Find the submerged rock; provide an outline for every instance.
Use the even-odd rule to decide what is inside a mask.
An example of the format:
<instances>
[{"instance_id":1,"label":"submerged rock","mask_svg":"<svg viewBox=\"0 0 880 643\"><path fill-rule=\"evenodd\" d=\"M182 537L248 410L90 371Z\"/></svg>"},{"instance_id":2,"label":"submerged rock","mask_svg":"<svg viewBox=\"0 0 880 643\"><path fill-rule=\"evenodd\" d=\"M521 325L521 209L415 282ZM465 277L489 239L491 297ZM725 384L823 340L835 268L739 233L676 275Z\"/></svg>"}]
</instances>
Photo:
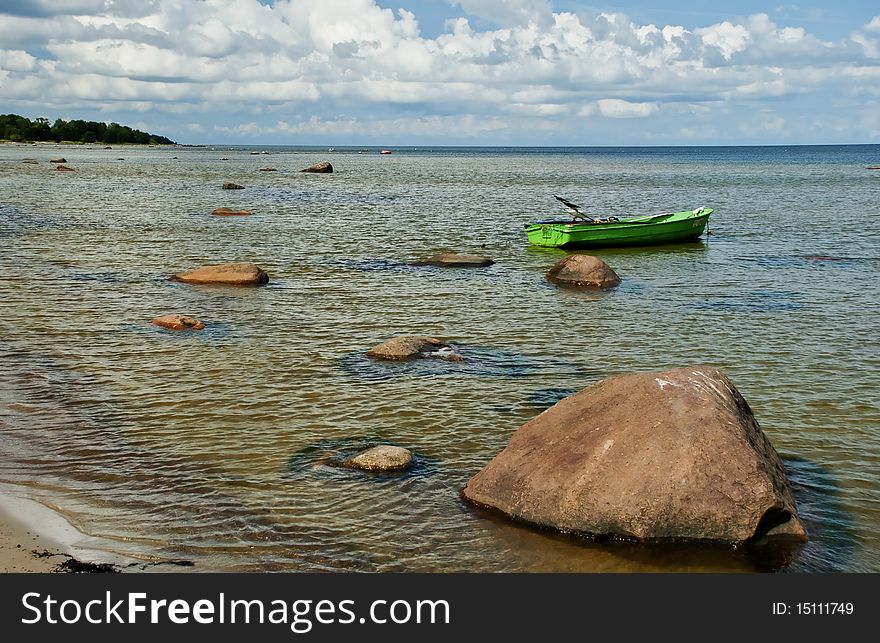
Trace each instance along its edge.
<instances>
[{"instance_id":1,"label":"submerged rock","mask_svg":"<svg viewBox=\"0 0 880 643\"><path fill-rule=\"evenodd\" d=\"M388 445L380 445L371 448L343 462L341 466L372 471L399 471L408 468L413 462L412 453L407 449L400 447Z\"/></svg>"},{"instance_id":2,"label":"submerged rock","mask_svg":"<svg viewBox=\"0 0 880 643\"><path fill-rule=\"evenodd\" d=\"M67 163L67 162L66 158L62 157L58 157L60 158L50 159L49 163Z\"/></svg>"},{"instance_id":3,"label":"submerged rock","mask_svg":"<svg viewBox=\"0 0 880 643\"><path fill-rule=\"evenodd\" d=\"M623 375L606 379L566 398L516 430L506 448L468 482L462 494L470 502L495 509L516 519L568 533L649 541L678 540L711 541L740 544L761 539L800 542L807 540L781 460L758 424L746 402L727 377L713 367L701 366L658 372Z\"/></svg>"},{"instance_id":4,"label":"submerged rock","mask_svg":"<svg viewBox=\"0 0 880 643\"><path fill-rule=\"evenodd\" d=\"M399 336L388 340L374 347L367 352L367 356L378 359L401 361L411 359L423 357L431 357L453 361L461 361L462 357L449 345L436 338L421 336Z\"/></svg>"},{"instance_id":5,"label":"submerged rock","mask_svg":"<svg viewBox=\"0 0 880 643\"><path fill-rule=\"evenodd\" d=\"M222 186L222 189L244 189L244 186L237 184L233 182L224 182Z\"/></svg>"},{"instance_id":6,"label":"submerged rock","mask_svg":"<svg viewBox=\"0 0 880 643\"><path fill-rule=\"evenodd\" d=\"M426 265L442 267L484 267L492 265L495 262L490 258L485 256L472 254L444 253L437 253L415 262L414 265Z\"/></svg>"},{"instance_id":7,"label":"submerged rock","mask_svg":"<svg viewBox=\"0 0 880 643\"><path fill-rule=\"evenodd\" d=\"M248 286L265 284L270 280L267 273L257 265L250 263L233 263L207 266L175 274L172 279L186 283L201 284L215 284Z\"/></svg>"},{"instance_id":8,"label":"submerged rock","mask_svg":"<svg viewBox=\"0 0 880 643\"><path fill-rule=\"evenodd\" d=\"M555 284L570 286L601 289L614 287L620 283L620 279L616 272L612 269L602 260L595 256L575 254L567 256L555 264L546 274L547 280Z\"/></svg>"},{"instance_id":9,"label":"submerged rock","mask_svg":"<svg viewBox=\"0 0 880 643\"><path fill-rule=\"evenodd\" d=\"M333 169L332 165L328 162L320 162L302 170L300 172L315 173L332 173Z\"/></svg>"},{"instance_id":10,"label":"submerged rock","mask_svg":"<svg viewBox=\"0 0 880 643\"><path fill-rule=\"evenodd\" d=\"M37 164L40 162L36 159L32 158L24 158L21 163L30 164Z\"/></svg>"},{"instance_id":11,"label":"submerged rock","mask_svg":"<svg viewBox=\"0 0 880 643\"><path fill-rule=\"evenodd\" d=\"M270 167L265 167L263 168L259 168L258 172L259 171L264 172L273 172L277 171L276 168Z\"/></svg>"},{"instance_id":12,"label":"submerged rock","mask_svg":"<svg viewBox=\"0 0 880 643\"><path fill-rule=\"evenodd\" d=\"M197 319L191 317L180 315L165 315L152 320L152 324L171 330L201 330L205 328L205 324Z\"/></svg>"},{"instance_id":13,"label":"submerged rock","mask_svg":"<svg viewBox=\"0 0 880 643\"><path fill-rule=\"evenodd\" d=\"M248 216L252 214L252 211L246 210L235 210L224 207L220 207L222 208L217 208L212 211L210 215L217 216Z\"/></svg>"},{"instance_id":14,"label":"submerged rock","mask_svg":"<svg viewBox=\"0 0 880 643\"><path fill-rule=\"evenodd\" d=\"M57 171L75 171L73 170L75 169L65 165L59 165L54 169Z\"/></svg>"}]
</instances>

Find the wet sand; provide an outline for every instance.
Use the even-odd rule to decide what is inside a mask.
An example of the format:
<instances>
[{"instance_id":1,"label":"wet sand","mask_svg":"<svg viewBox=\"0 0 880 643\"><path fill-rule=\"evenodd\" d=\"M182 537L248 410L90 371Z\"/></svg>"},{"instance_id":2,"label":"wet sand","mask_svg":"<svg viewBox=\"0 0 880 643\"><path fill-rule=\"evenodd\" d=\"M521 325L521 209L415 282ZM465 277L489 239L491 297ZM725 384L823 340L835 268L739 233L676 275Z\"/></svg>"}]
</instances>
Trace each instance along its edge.
<instances>
[{"instance_id":1,"label":"wet sand","mask_svg":"<svg viewBox=\"0 0 880 643\"><path fill-rule=\"evenodd\" d=\"M56 511L28 497L17 486L0 484L0 573L97 572L119 571L116 565L122 562L120 558L97 548L96 540L78 530Z\"/></svg>"},{"instance_id":2,"label":"wet sand","mask_svg":"<svg viewBox=\"0 0 880 643\"><path fill-rule=\"evenodd\" d=\"M35 530L17 518L7 510L6 503L0 503L0 573L44 573L54 571L56 566L64 561L67 557L62 554L58 543L46 535ZM47 552L57 555L47 556L41 556L37 554Z\"/></svg>"}]
</instances>

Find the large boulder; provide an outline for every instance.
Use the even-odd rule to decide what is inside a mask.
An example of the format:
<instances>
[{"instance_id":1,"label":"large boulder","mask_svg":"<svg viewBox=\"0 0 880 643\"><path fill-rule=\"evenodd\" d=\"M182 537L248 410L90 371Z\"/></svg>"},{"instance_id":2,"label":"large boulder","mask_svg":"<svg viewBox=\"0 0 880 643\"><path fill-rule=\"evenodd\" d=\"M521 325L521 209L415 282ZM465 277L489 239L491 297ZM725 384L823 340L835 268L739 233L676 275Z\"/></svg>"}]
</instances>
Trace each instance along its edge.
<instances>
[{"instance_id":1,"label":"large boulder","mask_svg":"<svg viewBox=\"0 0 880 643\"><path fill-rule=\"evenodd\" d=\"M614 270L598 257L587 255L575 254L565 257L558 262L546 273L546 278L552 283L560 285L601 289L614 287L620 283L620 279Z\"/></svg>"},{"instance_id":2,"label":"large boulder","mask_svg":"<svg viewBox=\"0 0 880 643\"><path fill-rule=\"evenodd\" d=\"M269 280L269 276L264 270L252 263L230 263L232 264L211 265L175 274L172 279L183 282L197 284L215 284L248 286L266 284Z\"/></svg>"},{"instance_id":3,"label":"large boulder","mask_svg":"<svg viewBox=\"0 0 880 643\"><path fill-rule=\"evenodd\" d=\"M399 336L388 340L374 347L367 352L367 356L377 359L400 361L424 357L431 357L443 359L450 361L461 361L462 357L447 344L436 338L421 336Z\"/></svg>"},{"instance_id":4,"label":"large boulder","mask_svg":"<svg viewBox=\"0 0 880 643\"><path fill-rule=\"evenodd\" d=\"M699 366L660 372L621 375L604 380L562 400L517 430L503 451L469 481L462 493L465 499L478 505L493 508L515 519L569 533L598 537L614 537L644 541L689 540L741 544L765 539L803 542L806 538L781 460L758 424L747 402L723 373L711 367Z\"/></svg>"},{"instance_id":5,"label":"large boulder","mask_svg":"<svg viewBox=\"0 0 880 643\"><path fill-rule=\"evenodd\" d=\"M311 173L332 173L333 169L332 165L328 162L320 162L300 171L302 172Z\"/></svg>"},{"instance_id":6,"label":"large boulder","mask_svg":"<svg viewBox=\"0 0 880 643\"><path fill-rule=\"evenodd\" d=\"M400 471L406 469L411 465L413 460L412 453L405 448L388 445L378 445L358 454L341 464L345 467L373 471Z\"/></svg>"},{"instance_id":7,"label":"large boulder","mask_svg":"<svg viewBox=\"0 0 880 643\"><path fill-rule=\"evenodd\" d=\"M171 330L201 330L205 328L205 324L199 320L188 316L180 315L166 315L153 319L150 323Z\"/></svg>"},{"instance_id":8,"label":"large boulder","mask_svg":"<svg viewBox=\"0 0 880 643\"><path fill-rule=\"evenodd\" d=\"M442 267L484 267L492 265L495 262L490 258L485 256L472 254L446 253L437 253L414 262L414 265L426 265Z\"/></svg>"}]
</instances>

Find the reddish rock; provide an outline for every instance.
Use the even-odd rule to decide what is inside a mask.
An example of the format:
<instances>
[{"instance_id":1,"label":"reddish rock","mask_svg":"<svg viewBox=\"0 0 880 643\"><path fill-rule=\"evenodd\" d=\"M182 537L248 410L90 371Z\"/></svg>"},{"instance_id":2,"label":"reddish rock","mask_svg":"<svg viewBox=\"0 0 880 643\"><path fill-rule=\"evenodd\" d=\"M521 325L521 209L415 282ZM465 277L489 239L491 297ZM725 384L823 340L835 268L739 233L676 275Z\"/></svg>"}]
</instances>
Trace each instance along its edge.
<instances>
[{"instance_id":1,"label":"reddish rock","mask_svg":"<svg viewBox=\"0 0 880 643\"><path fill-rule=\"evenodd\" d=\"M592 536L607 536L645 541L664 540L720 541L736 545L760 539L801 542L807 540L781 460L754 417L748 404L727 377L712 367L698 366L661 372L630 374L609 378L564 399L515 431L506 448L469 481L462 494L470 502L497 510L516 519L564 532Z\"/></svg>"},{"instance_id":2,"label":"reddish rock","mask_svg":"<svg viewBox=\"0 0 880 643\"><path fill-rule=\"evenodd\" d=\"M165 315L152 320L152 324L171 330L202 330L206 326L203 322L191 317L180 315Z\"/></svg>"},{"instance_id":3,"label":"reddish rock","mask_svg":"<svg viewBox=\"0 0 880 643\"><path fill-rule=\"evenodd\" d=\"M320 162L302 170L300 172L315 173L332 173L333 169L332 165L328 162Z\"/></svg>"},{"instance_id":4,"label":"reddish rock","mask_svg":"<svg viewBox=\"0 0 880 643\"><path fill-rule=\"evenodd\" d=\"M213 284L247 286L261 285L269 282L269 276L264 270L252 263L233 263L207 266L175 274L172 279L186 283L201 284Z\"/></svg>"},{"instance_id":5,"label":"reddish rock","mask_svg":"<svg viewBox=\"0 0 880 643\"><path fill-rule=\"evenodd\" d=\"M547 272L546 277L549 282L559 285L601 289L617 286L620 282L619 276L602 260L595 256L575 254L567 256L558 262Z\"/></svg>"},{"instance_id":6,"label":"reddish rock","mask_svg":"<svg viewBox=\"0 0 880 643\"><path fill-rule=\"evenodd\" d=\"M222 208L217 208L212 211L210 215L217 216L248 216L252 214L252 211L246 210L234 210L229 208L221 207Z\"/></svg>"}]
</instances>

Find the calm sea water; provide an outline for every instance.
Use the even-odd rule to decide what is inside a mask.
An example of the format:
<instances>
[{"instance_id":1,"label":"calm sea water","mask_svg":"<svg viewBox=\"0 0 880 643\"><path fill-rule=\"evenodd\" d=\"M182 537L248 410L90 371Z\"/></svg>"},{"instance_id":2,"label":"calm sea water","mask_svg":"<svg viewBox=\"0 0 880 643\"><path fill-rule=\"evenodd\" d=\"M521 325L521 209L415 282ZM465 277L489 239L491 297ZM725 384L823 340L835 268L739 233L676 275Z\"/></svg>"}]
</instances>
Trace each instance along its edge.
<instances>
[{"instance_id":1,"label":"calm sea water","mask_svg":"<svg viewBox=\"0 0 880 643\"><path fill-rule=\"evenodd\" d=\"M514 429L557 400L611 374L705 363L718 366L734 380L787 465L812 540L785 569L792 571L880 571L880 223L880 173L865 166L880 163L880 146L727 148L470 149L397 149L391 156L353 149L255 148L0 147L0 481L61 512L75 527L98 538L106 550L149 560L186 559L202 570L537 571L752 570L766 568L741 552L585 544L507 523L462 504L458 490L505 445ZM560 290L545 284L543 272L566 253L528 247L521 224L558 213L556 193L605 215L712 206L711 237L683 245L598 252L624 279L618 289L600 294ZM472 358L463 363L378 364L364 358L366 349L396 334L429 334L447 339ZM270 272L272 283L258 290L191 286L166 280L173 271L229 261L254 261ZM416 453L417 467L403 476L373 476L330 467L324 461L378 441L406 446ZM407 263L441 249L490 254L498 263L487 269L446 271ZM169 313L191 314L210 324L202 333L175 334L149 325L150 318ZM251 218L216 218L208 214L218 206L252 209ZM305 175L298 170L323 159L334 163L333 175ZM48 159L63 155L76 172L55 172ZM220 190L224 180L244 184L245 190Z\"/></svg>"}]
</instances>

